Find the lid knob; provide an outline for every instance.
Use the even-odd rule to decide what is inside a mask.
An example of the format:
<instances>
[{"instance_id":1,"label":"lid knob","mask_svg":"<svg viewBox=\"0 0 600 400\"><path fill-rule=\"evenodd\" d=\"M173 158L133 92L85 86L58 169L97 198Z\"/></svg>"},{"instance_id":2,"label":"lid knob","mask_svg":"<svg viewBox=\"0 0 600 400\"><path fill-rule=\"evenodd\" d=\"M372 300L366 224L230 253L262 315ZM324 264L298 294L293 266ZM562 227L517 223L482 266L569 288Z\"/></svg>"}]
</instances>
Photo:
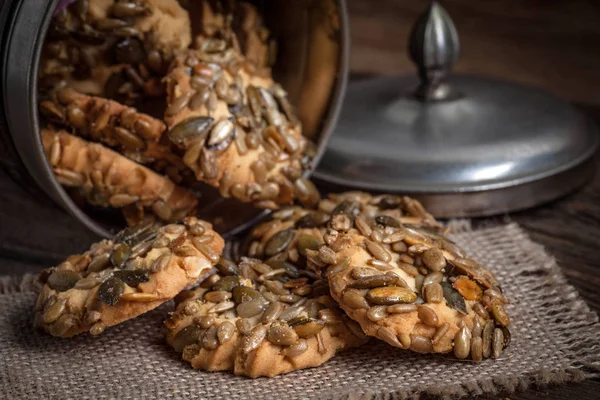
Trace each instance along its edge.
<instances>
[{"instance_id":1,"label":"lid knob","mask_svg":"<svg viewBox=\"0 0 600 400\"><path fill-rule=\"evenodd\" d=\"M458 59L460 51L460 45L458 35L454 24L448 14L436 1L432 1L430 5L423 14L421 14L411 32L409 39L409 51L411 59L417 66L421 83L414 94L420 100L425 102L455 99L461 95L445 82L445 78Z\"/></svg>"}]
</instances>

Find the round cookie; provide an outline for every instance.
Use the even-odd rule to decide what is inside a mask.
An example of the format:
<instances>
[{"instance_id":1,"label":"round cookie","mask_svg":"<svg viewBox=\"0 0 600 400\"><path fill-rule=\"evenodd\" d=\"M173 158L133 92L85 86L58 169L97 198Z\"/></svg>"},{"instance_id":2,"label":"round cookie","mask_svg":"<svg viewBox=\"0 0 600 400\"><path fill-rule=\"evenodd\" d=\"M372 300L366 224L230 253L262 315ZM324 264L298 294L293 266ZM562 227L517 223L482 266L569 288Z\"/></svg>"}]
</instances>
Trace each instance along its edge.
<instances>
[{"instance_id":1,"label":"round cookie","mask_svg":"<svg viewBox=\"0 0 600 400\"><path fill-rule=\"evenodd\" d=\"M154 215L165 221L176 221L191 213L197 205L197 199L191 192L175 184L167 178L97 143L91 143L62 131L54 131L50 129L41 129L42 141L47 158L55 173L58 181L64 186L77 189L89 203L100 206L127 209L132 216L128 221L139 221L147 214Z\"/></svg>"},{"instance_id":2,"label":"round cookie","mask_svg":"<svg viewBox=\"0 0 600 400\"><path fill-rule=\"evenodd\" d=\"M458 358L469 358L478 361L493 354L496 359L510 340L509 319L503 307L507 301L493 275L484 267L467 257L465 252L444 236L442 227L414 200L407 197L386 195L374 196L358 192L332 195L319 203L318 211L304 211L297 207L279 211L273 215L273 219L258 226L250 235L247 253L255 257L282 257L288 261L307 266L328 279L332 296L350 317L357 321L367 335L377 337L394 346L424 353L434 352L445 353L453 351ZM281 240L286 237L292 237L287 243Z\"/></svg>"},{"instance_id":3,"label":"round cookie","mask_svg":"<svg viewBox=\"0 0 600 400\"><path fill-rule=\"evenodd\" d=\"M363 344L368 340L358 325L343 313L329 295L326 283L321 280L313 281L309 277L300 275L296 269L274 269L256 259L245 259L238 265L228 260L222 259L217 267L220 273L211 277L197 289L181 293L176 300L180 300L177 309L165 323L167 327L167 341L192 367L209 371L232 371L237 375L253 377L266 376L270 377L300 369L318 366L330 359L339 351Z\"/></svg>"},{"instance_id":4,"label":"round cookie","mask_svg":"<svg viewBox=\"0 0 600 400\"><path fill-rule=\"evenodd\" d=\"M301 176L309 165L313 146L301 133L301 127L287 98L285 91L268 76L260 76L247 73L245 59L232 44L221 50L187 50L176 55L166 79L167 85L168 105L165 115L171 141L185 151L183 162L195 172L196 178L218 188L223 197L234 197L245 202L252 202L259 207L273 209L280 204L290 204L295 198L308 206L314 206L319 198L318 192L311 182Z\"/></svg>"},{"instance_id":5,"label":"round cookie","mask_svg":"<svg viewBox=\"0 0 600 400\"><path fill-rule=\"evenodd\" d=\"M94 335L102 333L105 328L135 317L156 307L174 297L186 287L195 283L213 269L223 249L224 241L212 228L210 224L193 217L187 217L183 224L173 224L158 228L151 223L147 222L120 232L113 241L104 240L91 246L90 250L82 254L72 256L58 266L44 270L39 277L39 283L43 285L36 304L35 325L57 337L69 337L88 331Z\"/></svg>"}]
</instances>

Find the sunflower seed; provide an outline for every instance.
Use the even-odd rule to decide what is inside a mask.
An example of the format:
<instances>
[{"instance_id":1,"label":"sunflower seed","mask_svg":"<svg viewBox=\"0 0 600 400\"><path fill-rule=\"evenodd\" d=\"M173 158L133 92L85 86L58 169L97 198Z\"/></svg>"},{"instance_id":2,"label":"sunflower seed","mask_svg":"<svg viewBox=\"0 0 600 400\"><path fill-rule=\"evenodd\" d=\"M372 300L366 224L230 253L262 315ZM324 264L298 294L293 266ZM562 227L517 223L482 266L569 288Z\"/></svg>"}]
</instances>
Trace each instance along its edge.
<instances>
[{"instance_id":1,"label":"sunflower seed","mask_svg":"<svg viewBox=\"0 0 600 400\"><path fill-rule=\"evenodd\" d=\"M56 301L44 312L43 319L46 324L49 324L55 322L62 315L66 308L67 299L60 299Z\"/></svg>"},{"instance_id":2,"label":"sunflower seed","mask_svg":"<svg viewBox=\"0 0 600 400\"><path fill-rule=\"evenodd\" d=\"M349 307L356 309L362 309L360 308L368 309L370 308L369 304L365 298L360 291L352 289L345 291L342 299L343 303Z\"/></svg>"},{"instance_id":3,"label":"sunflower seed","mask_svg":"<svg viewBox=\"0 0 600 400\"><path fill-rule=\"evenodd\" d=\"M243 352L248 353L258 348L263 341L267 335L267 327L263 325L257 325L251 332L244 340L243 347Z\"/></svg>"},{"instance_id":4,"label":"sunflower seed","mask_svg":"<svg viewBox=\"0 0 600 400\"><path fill-rule=\"evenodd\" d=\"M223 119L218 122L215 125L211 130L208 140L208 146L217 147L222 144L231 140L234 133L234 125L229 119Z\"/></svg>"},{"instance_id":5,"label":"sunflower seed","mask_svg":"<svg viewBox=\"0 0 600 400\"><path fill-rule=\"evenodd\" d=\"M428 303L441 303L444 298L442 286L438 283L434 283L424 287L424 297Z\"/></svg>"},{"instance_id":6,"label":"sunflower seed","mask_svg":"<svg viewBox=\"0 0 600 400\"><path fill-rule=\"evenodd\" d=\"M379 327L376 336L384 341L389 344L396 347L404 348L403 344L399 341L397 336L396 335L391 329L384 327Z\"/></svg>"},{"instance_id":7,"label":"sunflower seed","mask_svg":"<svg viewBox=\"0 0 600 400\"><path fill-rule=\"evenodd\" d=\"M389 286L387 287L380 287L369 290L366 297L371 303L381 305L389 305L401 303L413 303L417 300L417 295L409 289L398 287Z\"/></svg>"},{"instance_id":8,"label":"sunflower seed","mask_svg":"<svg viewBox=\"0 0 600 400\"><path fill-rule=\"evenodd\" d=\"M288 347L283 350L283 354L287 357L294 357L298 356L302 354L307 350L308 350L308 345L305 339L299 339L296 343Z\"/></svg>"},{"instance_id":9,"label":"sunflower seed","mask_svg":"<svg viewBox=\"0 0 600 400\"><path fill-rule=\"evenodd\" d=\"M454 338L454 353L456 357L460 359L466 359L469 355L471 344L471 333L469 329L464 325L456 334Z\"/></svg>"},{"instance_id":10,"label":"sunflower seed","mask_svg":"<svg viewBox=\"0 0 600 400\"><path fill-rule=\"evenodd\" d=\"M174 116L183 110L188 104L192 96L193 92L185 92L173 100L170 105L166 108L165 113L166 116Z\"/></svg>"},{"instance_id":11,"label":"sunflower seed","mask_svg":"<svg viewBox=\"0 0 600 400\"><path fill-rule=\"evenodd\" d=\"M421 321L425 324L431 326L437 326L439 320L437 315L434 310L428 307L424 306L419 306L418 309L418 316Z\"/></svg>"},{"instance_id":12,"label":"sunflower seed","mask_svg":"<svg viewBox=\"0 0 600 400\"><path fill-rule=\"evenodd\" d=\"M220 313L229 310L233 309L235 307L235 303L231 301L224 301L220 303L219 303L212 307L207 311L210 313Z\"/></svg>"},{"instance_id":13,"label":"sunflower seed","mask_svg":"<svg viewBox=\"0 0 600 400\"><path fill-rule=\"evenodd\" d=\"M214 121L214 119L209 117L191 117L179 123L168 132L168 136L171 141L177 145L181 145L191 140L201 138L208 133L209 129Z\"/></svg>"},{"instance_id":14,"label":"sunflower seed","mask_svg":"<svg viewBox=\"0 0 600 400\"><path fill-rule=\"evenodd\" d=\"M437 344L448 332L450 327L450 322L446 322L437 328L435 333L431 341L433 345Z\"/></svg>"}]
</instances>

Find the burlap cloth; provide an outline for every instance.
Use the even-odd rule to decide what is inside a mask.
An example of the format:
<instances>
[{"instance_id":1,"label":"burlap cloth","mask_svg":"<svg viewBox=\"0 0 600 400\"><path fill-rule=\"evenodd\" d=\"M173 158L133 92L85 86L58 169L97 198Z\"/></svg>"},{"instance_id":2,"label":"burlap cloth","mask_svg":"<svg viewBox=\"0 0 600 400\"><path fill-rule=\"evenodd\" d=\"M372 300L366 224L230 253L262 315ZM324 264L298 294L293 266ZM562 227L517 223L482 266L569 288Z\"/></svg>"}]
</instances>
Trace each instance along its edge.
<instances>
[{"instance_id":1,"label":"burlap cloth","mask_svg":"<svg viewBox=\"0 0 600 400\"><path fill-rule=\"evenodd\" d=\"M511 317L512 342L502 360L486 360L480 363L460 362L439 355L423 356L400 350L374 340L360 348L342 353L321 367L295 372L272 379L250 379L226 373L209 373L193 370L164 344L160 325L173 305L167 304L138 318L108 330L97 338L84 335L68 340L57 339L31 329L35 296L29 289L31 278L21 281L5 278L0 281L0 336L0 397L9 399L68 398L80 399L137 398L225 398L232 399L393 398L416 397L422 393L455 396L522 389L531 384L545 384L578 380L600 375L600 328L597 315L591 312L559 270L554 260L538 245L532 242L518 225L512 224L473 231L464 223L454 223L455 241L496 273L511 304L507 307Z\"/></svg>"}]
</instances>

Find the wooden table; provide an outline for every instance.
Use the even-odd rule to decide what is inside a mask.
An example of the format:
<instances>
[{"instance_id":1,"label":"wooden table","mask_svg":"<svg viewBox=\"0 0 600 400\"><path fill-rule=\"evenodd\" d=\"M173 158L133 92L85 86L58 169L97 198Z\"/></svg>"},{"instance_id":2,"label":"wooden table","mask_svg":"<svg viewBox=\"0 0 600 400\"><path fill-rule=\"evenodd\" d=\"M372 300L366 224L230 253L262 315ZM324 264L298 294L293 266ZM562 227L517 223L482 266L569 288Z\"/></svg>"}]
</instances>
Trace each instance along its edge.
<instances>
[{"instance_id":1,"label":"wooden table","mask_svg":"<svg viewBox=\"0 0 600 400\"><path fill-rule=\"evenodd\" d=\"M556 0L548 3L537 0L506 0L490 2L474 2L466 0L448 0L442 2L457 23L463 46L462 58L457 67L458 71L501 77L542 87L579 105L600 123L600 100L595 83L600 66L600 7L584 0ZM81 251L97 238L39 193L33 195L18 185L0 167L0 274L21 274L40 269L58 262L67 254ZM518 222L557 259L565 274L593 310L600 313L600 172L584 188L560 200L529 210L499 217ZM411 25L426 2L415 0L348 0L353 35L352 72L362 74L410 73L413 69L406 55L406 39ZM581 383L529 390L511 395L511 399L595 399L600 397L600 380L588 380ZM481 398L507 397L500 395ZM485 223L491 219L476 220Z\"/></svg>"}]
</instances>

